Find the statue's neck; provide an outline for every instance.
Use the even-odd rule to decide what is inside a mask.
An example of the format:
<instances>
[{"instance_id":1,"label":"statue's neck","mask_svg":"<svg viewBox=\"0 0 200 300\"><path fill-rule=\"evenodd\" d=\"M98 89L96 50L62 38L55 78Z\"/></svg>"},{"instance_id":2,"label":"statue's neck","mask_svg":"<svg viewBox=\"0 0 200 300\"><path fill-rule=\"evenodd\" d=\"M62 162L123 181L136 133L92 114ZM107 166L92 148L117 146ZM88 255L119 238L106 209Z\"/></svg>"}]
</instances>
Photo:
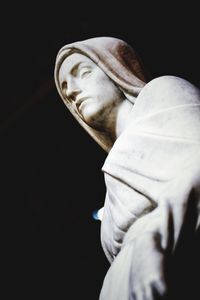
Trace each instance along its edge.
<instances>
[{"instance_id":1,"label":"statue's neck","mask_svg":"<svg viewBox=\"0 0 200 300\"><path fill-rule=\"evenodd\" d=\"M112 109L112 113L107 120L106 125L106 130L109 134L114 144L115 141L120 135L124 130L128 124L130 120L131 113L133 106L133 104L128 100L126 99L120 103L120 105L113 110Z\"/></svg>"}]
</instances>

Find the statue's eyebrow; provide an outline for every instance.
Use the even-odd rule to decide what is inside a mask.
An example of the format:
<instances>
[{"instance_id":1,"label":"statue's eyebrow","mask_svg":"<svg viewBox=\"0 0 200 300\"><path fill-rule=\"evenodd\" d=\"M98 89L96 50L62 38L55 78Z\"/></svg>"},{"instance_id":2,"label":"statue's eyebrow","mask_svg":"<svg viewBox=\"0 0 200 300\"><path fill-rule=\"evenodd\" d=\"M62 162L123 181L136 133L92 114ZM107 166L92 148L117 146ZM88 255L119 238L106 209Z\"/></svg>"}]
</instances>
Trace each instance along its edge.
<instances>
[{"instance_id":1,"label":"statue's eyebrow","mask_svg":"<svg viewBox=\"0 0 200 300\"><path fill-rule=\"evenodd\" d=\"M85 64L87 64L87 62L79 62L77 63L73 66L69 72L70 74L75 75L76 75L76 73L78 69L80 66L80 65Z\"/></svg>"},{"instance_id":2,"label":"statue's eyebrow","mask_svg":"<svg viewBox=\"0 0 200 300\"><path fill-rule=\"evenodd\" d=\"M71 69L69 69L68 73L74 75L76 75L76 73L78 69L79 66L85 62L80 62L76 63L73 67L72 65ZM61 87L63 90L64 86L66 86L67 83L66 80L62 80Z\"/></svg>"},{"instance_id":3,"label":"statue's eyebrow","mask_svg":"<svg viewBox=\"0 0 200 300\"><path fill-rule=\"evenodd\" d=\"M70 68L72 69L69 69L68 73L73 75L76 76L77 74L78 69L80 65L86 65L87 67L88 63L87 62L81 61L75 64L75 65ZM66 80L63 80L61 84L61 88L63 89L63 86L67 84Z\"/></svg>"}]
</instances>

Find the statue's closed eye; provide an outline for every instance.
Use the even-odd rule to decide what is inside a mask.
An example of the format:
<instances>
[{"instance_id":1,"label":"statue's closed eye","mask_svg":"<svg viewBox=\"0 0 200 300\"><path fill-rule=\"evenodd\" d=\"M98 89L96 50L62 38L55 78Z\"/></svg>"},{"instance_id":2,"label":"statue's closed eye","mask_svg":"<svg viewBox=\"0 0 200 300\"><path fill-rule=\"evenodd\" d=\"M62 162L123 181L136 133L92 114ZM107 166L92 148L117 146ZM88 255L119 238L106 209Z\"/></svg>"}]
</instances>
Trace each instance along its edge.
<instances>
[{"instance_id":1,"label":"statue's closed eye","mask_svg":"<svg viewBox=\"0 0 200 300\"><path fill-rule=\"evenodd\" d=\"M90 70L92 69L88 67L84 67L80 69L79 74L80 78L84 78L90 74L92 70Z\"/></svg>"}]
</instances>

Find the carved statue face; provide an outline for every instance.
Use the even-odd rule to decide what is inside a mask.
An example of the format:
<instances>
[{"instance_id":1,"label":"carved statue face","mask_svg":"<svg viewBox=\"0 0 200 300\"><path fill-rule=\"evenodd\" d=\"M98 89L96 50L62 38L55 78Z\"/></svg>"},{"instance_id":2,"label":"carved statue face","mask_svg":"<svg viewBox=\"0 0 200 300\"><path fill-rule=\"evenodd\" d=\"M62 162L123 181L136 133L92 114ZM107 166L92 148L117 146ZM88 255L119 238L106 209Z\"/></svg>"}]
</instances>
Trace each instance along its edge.
<instances>
[{"instance_id":1,"label":"carved statue face","mask_svg":"<svg viewBox=\"0 0 200 300\"><path fill-rule=\"evenodd\" d=\"M68 102L70 102L73 108L78 114L83 121L93 128L98 129L103 129L106 120L112 116L112 112L121 102L125 97L124 95L110 78L89 58L79 53L74 53L65 59L60 68L59 73L59 83L63 97Z\"/></svg>"}]
</instances>

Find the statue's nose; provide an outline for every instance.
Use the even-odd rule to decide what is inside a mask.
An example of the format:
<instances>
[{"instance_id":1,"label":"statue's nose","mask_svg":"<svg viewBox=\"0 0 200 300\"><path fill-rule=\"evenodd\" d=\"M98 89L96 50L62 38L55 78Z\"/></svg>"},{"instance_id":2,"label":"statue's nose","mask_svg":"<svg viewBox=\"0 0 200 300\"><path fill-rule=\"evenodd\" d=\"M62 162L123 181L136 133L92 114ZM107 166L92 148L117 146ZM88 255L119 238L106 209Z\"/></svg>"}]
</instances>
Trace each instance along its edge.
<instances>
[{"instance_id":1,"label":"statue's nose","mask_svg":"<svg viewBox=\"0 0 200 300\"><path fill-rule=\"evenodd\" d=\"M67 86L66 94L67 98L72 99L70 100L74 101L76 100L76 96L80 93L80 90L74 80L69 80Z\"/></svg>"}]
</instances>

